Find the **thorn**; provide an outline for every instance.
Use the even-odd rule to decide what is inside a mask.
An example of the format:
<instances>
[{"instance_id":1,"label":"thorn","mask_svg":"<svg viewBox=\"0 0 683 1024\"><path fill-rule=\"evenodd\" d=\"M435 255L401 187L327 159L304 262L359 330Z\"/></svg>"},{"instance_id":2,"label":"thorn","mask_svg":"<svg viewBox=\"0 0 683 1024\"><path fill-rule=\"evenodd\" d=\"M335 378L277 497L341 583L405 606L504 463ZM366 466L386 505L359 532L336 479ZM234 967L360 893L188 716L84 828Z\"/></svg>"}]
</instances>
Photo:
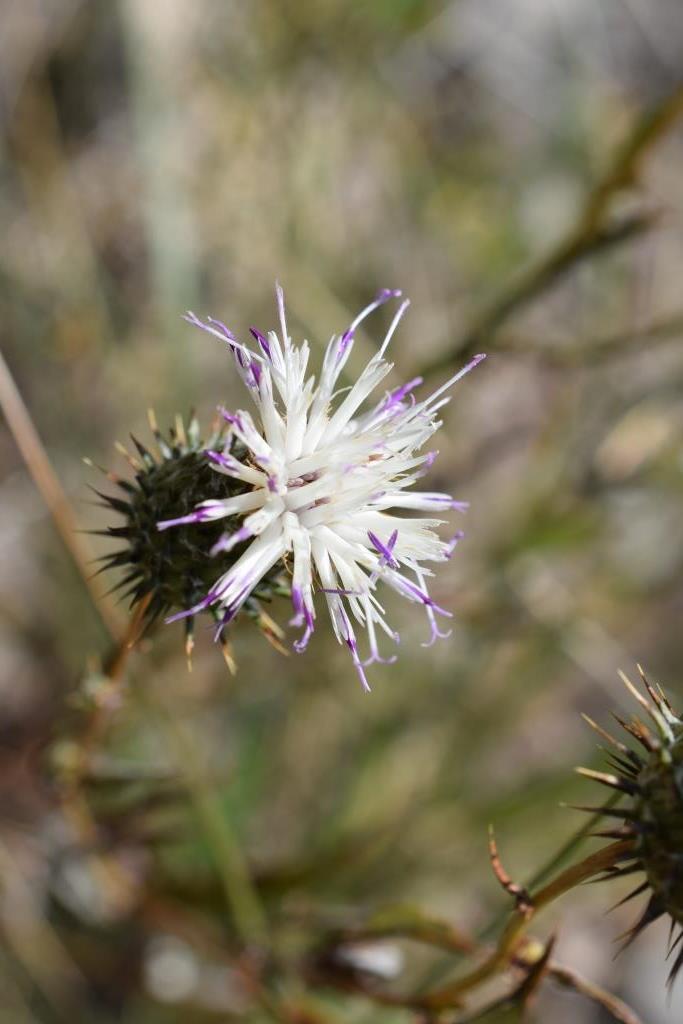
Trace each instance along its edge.
<instances>
[{"instance_id":1,"label":"thorn","mask_svg":"<svg viewBox=\"0 0 683 1024\"><path fill-rule=\"evenodd\" d=\"M636 823L639 821L636 812L626 808L621 808L617 807L613 808L605 806L601 807L563 803L559 805L569 809L581 811L590 814L616 818Z\"/></svg>"},{"instance_id":2,"label":"thorn","mask_svg":"<svg viewBox=\"0 0 683 1024\"><path fill-rule=\"evenodd\" d=\"M156 441L159 452L162 458L166 459L170 459L172 455L171 449L164 439L158 426L154 409L150 408L147 411L148 420L151 431Z\"/></svg>"},{"instance_id":3,"label":"thorn","mask_svg":"<svg viewBox=\"0 0 683 1024\"><path fill-rule=\"evenodd\" d=\"M541 955L528 970L528 974L512 995L514 1002L519 1004L523 1015L527 1009L531 1000L538 990L546 974L549 963L557 938L554 934L549 939Z\"/></svg>"},{"instance_id":4,"label":"thorn","mask_svg":"<svg viewBox=\"0 0 683 1024\"><path fill-rule=\"evenodd\" d=\"M630 723L615 713L612 713L615 720L619 723L621 727L635 739L650 753L659 749L659 743L649 730L643 723L636 719Z\"/></svg>"},{"instance_id":5,"label":"thorn","mask_svg":"<svg viewBox=\"0 0 683 1024\"><path fill-rule=\"evenodd\" d=\"M626 940L617 951L615 958L623 952L638 936L645 928L664 914L665 910L661 907L657 897L653 894L641 916L632 927L618 937L615 941L619 941L625 938Z\"/></svg>"},{"instance_id":6,"label":"thorn","mask_svg":"<svg viewBox=\"0 0 683 1024\"><path fill-rule=\"evenodd\" d=\"M667 987L670 989L674 982L683 964L683 947L679 952L675 961L667 978Z\"/></svg>"},{"instance_id":7,"label":"thorn","mask_svg":"<svg viewBox=\"0 0 683 1024\"><path fill-rule=\"evenodd\" d=\"M151 431L155 437L160 433L156 416L154 409L150 406L147 411L148 423Z\"/></svg>"},{"instance_id":8,"label":"thorn","mask_svg":"<svg viewBox=\"0 0 683 1024\"><path fill-rule=\"evenodd\" d=\"M647 879L627 895L621 899L608 909L607 913L610 913L640 895L648 889L649 885L649 881Z\"/></svg>"},{"instance_id":9,"label":"thorn","mask_svg":"<svg viewBox=\"0 0 683 1024\"><path fill-rule=\"evenodd\" d=\"M231 645L227 639L221 635L220 640L221 650L229 672L234 677L237 673L237 666L235 662Z\"/></svg>"},{"instance_id":10,"label":"thorn","mask_svg":"<svg viewBox=\"0 0 683 1024\"><path fill-rule=\"evenodd\" d=\"M126 460L129 464L136 472L140 472L143 468L142 464L131 454L121 442L116 441L114 447Z\"/></svg>"},{"instance_id":11,"label":"thorn","mask_svg":"<svg viewBox=\"0 0 683 1024\"><path fill-rule=\"evenodd\" d=\"M587 724L603 738L623 754L626 754L630 751L627 745L615 738L585 713L581 713L581 716Z\"/></svg>"},{"instance_id":12,"label":"thorn","mask_svg":"<svg viewBox=\"0 0 683 1024\"><path fill-rule=\"evenodd\" d=\"M125 516L130 515L130 504L122 499L112 496L100 491L91 485L86 486L101 499L101 502L95 504L108 510L113 510Z\"/></svg>"},{"instance_id":13,"label":"thorn","mask_svg":"<svg viewBox=\"0 0 683 1024\"><path fill-rule=\"evenodd\" d=\"M192 661L192 656L195 645L193 627L193 621L192 617L185 620L185 630L186 634L185 639L185 648L184 646L188 672L191 673L193 668Z\"/></svg>"},{"instance_id":14,"label":"thorn","mask_svg":"<svg viewBox=\"0 0 683 1024\"><path fill-rule=\"evenodd\" d=\"M677 722L679 721L678 716L674 712L669 700L661 686L657 683L657 691L659 695L661 702L663 706L671 715L672 721Z\"/></svg>"},{"instance_id":15,"label":"thorn","mask_svg":"<svg viewBox=\"0 0 683 1024\"><path fill-rule=\"evenodd\" d=\"M174 421L175 431L175 435L180 445L183 447L187 447L187 439L183 419L180 414L176 414Z\"/></svg>"},{"instance_id":16,"label":"thorn","mask_svg":"<svg viewBox=\"0 0 683 1024\"><path fill-rule=\"evenodd\" d=\"M657 684L656 687L649 682L641 665L637 663L637 668L642 681L647 691L654 703L669 725L679 724L679 720L673 711L673 709L661 686Z\"/></svg>"},{"instance_id":17,"label":"thorn","mask_svg":"<svg viewBox=\"0 0 683 1024\"><path fill-rule=\"evenodd\" d=\"M641 663L637 663L637 669L641 680L647 692L657 707L660 702L659 696L647 678Z\"/></svg>"},{"instance_id":18,"label":"thorn","mask_svg":"<svg viewBox=\"0 0 683 1024\"><path fill-rule=\"evenodd\" d=\"M134 582L138 576L138 571L137 569L127 574L119 581L112 586L105 592L105 596L110 596L128 586ZM128 595L124 593L120 596L124 598ZM104 569L109 569L109 566L105 566Z\"/></svg>"},{"instance_id":19,"label":"thorn","mask_svg":"<svg viewBox=\"0 0 683 1024\"><path fill-rule=\"evenodd\" d=\"M527 890L514 882L504 869L499 856L494 834L493 826L489 824L489 854L492 870L503 889L514 898L518 909L526 916L530 916L533 911L533 902Z\"/></svg>"},{"instance_id":20,"label":"thorn","mask_svg":"<svg viewBox=\"0 0 683 1024\"><path fill-rule=\"evenodd\" d=\"M261 608L259 608L259 624L263 623L278 639L283 640L285 639L286 635L284 631L277 622L270 617L270 615Z\"/></svg>"},{"instance_id":21,"label":"thorn","mask_svg":"<svg viewBox=\"0 0 683 1024\"><path fill-rule=\"evenodd\" d=\"M576 767L575 772L589 779L625 793L628 795L634 795L639 791L639 787L618 776L582 767Z\"/></svg>"},{"instance_id":22,"label":"thorn","mask_svg":"<svg viewBox=\"0 0 683 1024\"><path fill-rule=\"evenodd\" d=\"M156 466L156 461L150 451L131 433L130 437L144 463L149 468Z\"/></svg>"},{"instance_id":23,"label":"thorn","mask_svg":"<svg viewBox=\"0 0 683 1024\"><path fill-rule=\"evenodd\" d=\"M609 868L602 874L588 880L585 884L592 885L598 883L608 882L622 877L626 877L635 873L642 872L643 869L641 863L621 868Z\"/></svg>"},{"instance_id":24,"label":"thorn","mask_svg":"<svg viewBox=\"0 0 683 1024\"><path fill-rule=\"evenodd\" d=\"M259 609L257 621L259 627L265 638L271 646L281 654L287 656L291 656L291 652L282 642L285 638L285 634L279 624L272 619L263 609Z\"/></svg>"},{"instance_id":25,"label":"thorn","mask_svg":"<svg viewBox=\"0 0 683 1024\"><path fill-rule=\"evenodd\" d=\"M622 681L629 691L637 701L644 709L655 724L659 732L667 739L673 740L673 736L669 724L659 710L657 706L653 707L642 695L622 670L619 670L618 673Z\"/></svg>"},{"instance_id":26,"label":"thorn","mask_svg":"<svg viewBox=\"0 0 683 1024\"><path fill-rule=\"evenodd\" d=\"M121 478L115 473L96 463L89 457L83 455L82 461L89 469L96 470L104 475L114 484L120 486L121 484Z\"/></svg>"},{"instance_id":27,"label":"thorn","mask_svg":"<svg viewBox=\"0 0 683 1024\"><path fill-rule=\"evenodd\" d=\"M648 714L651 712L651 708L648 702L639 691L623 670L619 669L618 674L623 683L635 699Z\"/></svg>"},{"instance_id":28,"label":"thorn","mask_svg":"<svg viewBox=\"0 0 683 1024\"><path fill-rule=\"evenodd\" d=\"M609 766L615 768L619 774L629 779L637 779L642 767L642 762L639 758L639 766L630 761L628 762L624 759L606 750L606 760Z\"/></svg>"},{"instance_id":29,"label":"thorn","mask_svg":"<svg viewBox=\"0 0 683 1024\"><path fill-rule=\"evenodd\" d=\"M631 838L636 838L636 832L631 825L626 825L618 829L608 829L589 832L588 837L609 839L614 840L619 840Z\"/></svg>"},{"instance_id":30,"label":"thorn","mask_svg":"<svg viewBox=\"0 0 683 1024\"><path fill-rule=\"evenodd\" d=\"M668 943L668 950L666 959L668 959L680 943L683 938L683 927L675 939L672 943L673 932L677 922L672 919L670 929Z\"/></svg>"}]
</instances>

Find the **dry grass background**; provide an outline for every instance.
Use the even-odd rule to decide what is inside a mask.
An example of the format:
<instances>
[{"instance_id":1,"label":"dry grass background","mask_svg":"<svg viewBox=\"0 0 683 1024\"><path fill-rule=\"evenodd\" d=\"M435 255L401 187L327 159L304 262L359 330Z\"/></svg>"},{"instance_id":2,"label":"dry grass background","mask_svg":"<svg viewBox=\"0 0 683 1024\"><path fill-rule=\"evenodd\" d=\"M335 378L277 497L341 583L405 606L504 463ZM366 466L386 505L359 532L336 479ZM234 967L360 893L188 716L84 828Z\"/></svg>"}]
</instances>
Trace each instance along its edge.
<instances>
[{"instance_id":1,"label":"dry grass background","mask_svg":"<svg viewBox=\"0 0 683 1024\"><path fill-rule=\"evenodd\" d=\"M627 702L615 672L640 660L677 700L680 687L682 568L683 205L680 124L683 15L677 0L553 0L419 0L243 2L26 0L5 4L0 15L2 139L0 273L2 351L81 526L99 528L107 518L87 504L87 482L99 483L80 457L122 468L112 440L145 433L149 405L163 424L193 406L205 420L240 393L226 353L180 320L187 307L222 318L238 330L274 323L273 281L283 282L295 331L319 350L381 286L402 287L414 302L393 347L397 373L441 379L474 345L491 357L460 385L446 416L433 483L471 501L464 542L437 582L438 599L457 612L452 638L425 651L425 625L396 603L403 638L398 666L373 669L373 695L362 695L345 653L319 630L305 657L282 658L247 624L234 633L238 675L230 678L208 635L200 635L193 674L187 675L178 632L160 628L133 657L125 699L98 743L99 776L65 808L47 748L70 734L86 666L108 649L109 638L24 466L7 424L0 430L0 731L0 845L3 1021L224 1021L242 1013L212 834L196 827L176 783L192 734L211 814L229 820L258 875L260 892L286 950L298 950L311 920L334 920L396 902L417 904L472 930L483 928L504 903L486 864L486 826L493 820L508 869L528 878L578 826L578 815L558 805L594 795L570 768L598 760L578 711L600 720ZM603 917L616 892L578 891L555 911L561 959L628 998L651 1024L679 1021L682 995L663 1000L662 934L651 934L614 964L612 939L629 920L628 909ZM535 1019L595 1023L605 1019L584 999L548 988ZM361 1022L381 1017L366 1001L325 995L326 1019ZM377 319L361 337L355 365L372 351L382 330ZM413 948L406 947L408 973L425 969Z\"/></svg>"}]
</instances>

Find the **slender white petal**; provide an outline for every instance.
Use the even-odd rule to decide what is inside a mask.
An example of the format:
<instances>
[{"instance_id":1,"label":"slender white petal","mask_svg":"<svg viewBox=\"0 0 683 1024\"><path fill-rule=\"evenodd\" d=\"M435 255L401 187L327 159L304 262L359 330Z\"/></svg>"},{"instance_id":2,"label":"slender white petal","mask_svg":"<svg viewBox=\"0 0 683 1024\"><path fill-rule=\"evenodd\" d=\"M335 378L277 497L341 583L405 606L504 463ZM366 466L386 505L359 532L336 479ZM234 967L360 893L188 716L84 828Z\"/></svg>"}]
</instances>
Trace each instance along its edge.
<instances>
[{"instance_id":1,"label":"slender white petal","mask_svg":"<svg viewBox=\"0 0 683 1024\"><path fill-rule=\"evenodd\" d=\"M350 387L339 388L339 380L352 349L355 330L373 311L402 293L384 288L341 335L333 336L326 349L318 385L308 373L309 344L294 345L288 334L283 291L276 285L279 331L266 335L250 327L257 349L248 348L219 320L188 315L187 320L226 343L256 407L255 417L244 411L223 414L245 455L238 459L234 450L206 452L214 469L253 488L236 497L203 502L190 513L158 524L159 529L240 515L242 521L215 544L212 553L223 556L242 545L244 549L201 602L173 619L211 608L217 616L219 633L235 616L261 580L283 561L292 572L293 624L304 631L293 646L303 652L315 628L315 593L323 593L337 641L347 646L364 688L369 690L364 667L377 661L392 662L396 656L382 657L377 642L378 629L396 643L399 638L387 622L375 590L381 583L424 609L431 632L427 644L446 634L436 620L451 613L436 604L427 590L430 564L448 560L463 533L443 541L436 531L445 520L406 513L441 513L466 510L467 504L442 493L409 489L430 469L437 452L422 450L441 424L436 414L450 399L448 390L484 357L478 355L427 398L418 402L413 392L423 383L420 377L392 389L364 409L364 405L393 367L383 358L409 302L401 303L376 354ZM366 634L370 654L363 660L358 650L356 629Z\"/></svg>"}]
</instances>

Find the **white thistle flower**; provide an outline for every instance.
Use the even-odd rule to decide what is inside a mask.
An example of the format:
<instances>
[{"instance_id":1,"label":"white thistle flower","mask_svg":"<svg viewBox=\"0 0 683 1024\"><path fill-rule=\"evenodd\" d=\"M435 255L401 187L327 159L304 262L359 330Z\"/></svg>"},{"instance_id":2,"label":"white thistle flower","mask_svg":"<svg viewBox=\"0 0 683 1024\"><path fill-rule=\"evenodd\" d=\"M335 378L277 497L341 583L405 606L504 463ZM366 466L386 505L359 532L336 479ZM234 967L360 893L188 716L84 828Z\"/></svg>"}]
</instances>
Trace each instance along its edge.
<instances>
[{"instance_id":1,"label":"white thistle flower","mask_svg":"<svg viewBox=\"0 0 683 1024\"><path fill-rule=\"evenodd\" d=\"M436 413L450 400L446 392L485 357L479 354L425 400L417 401L411 392L423 382L420 377L384 393L382 398L364 412L361 407L393 367L383 357L409 302L403 300L380 347L351 388L335 389L350 353L356 328L370 313L402 292L385 289L359 313L344 334L332 338L325 352L319 383L306 375L310 351L307 341L294 346L287 332L283 294L279 284L276 288L281 334L250 329L260 351L249 350L221 321L188 313L185 319L227 343L256 408L256 417L244 410L221 412L247 453L243 461L221 451L206 451L216 471L249 484L252 489L235 497L201 502L190 515L158 523L159 529L239 515L245 517L239 530L221 537L212 553L225 552L251 541L198 605L170 617L169 622L213 607L219 613L219 631L232 621L259 581L287 555L293 556L292 624L305 630L294 646L299 653L305 649L316 624L315 592L324 594L336 638L349 649L364 688L369 690L364 668L376 661L395 661L379 656L377 629L398 643L399 637L388 624L376 593L380 581L425 609L432 635L425 646L450 633L441 633L435 616L451 617L430 598L425 578L434 574L424 563L447 561L462 533L443 541L436 532L443 519L405 516L405 512L440 513L453 509L464 512L467 505L446 494L409 489L432 464L437 452L420 453L441 424ZM356 636L358 626L366 630L370 657L361 661Z\"/></svg>"}]
</instances>

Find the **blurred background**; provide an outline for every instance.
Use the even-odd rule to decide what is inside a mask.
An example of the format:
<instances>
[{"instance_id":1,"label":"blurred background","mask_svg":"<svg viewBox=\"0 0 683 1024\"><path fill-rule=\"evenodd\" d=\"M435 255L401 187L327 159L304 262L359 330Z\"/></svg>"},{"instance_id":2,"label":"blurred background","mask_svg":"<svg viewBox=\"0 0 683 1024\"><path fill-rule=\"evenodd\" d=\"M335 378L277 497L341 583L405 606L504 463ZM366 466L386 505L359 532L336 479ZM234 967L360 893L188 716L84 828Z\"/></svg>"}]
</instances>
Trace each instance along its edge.
<instances>
[{"instance_id":1,"label":"blurred background","mask_svg":"<svg viewBox=\"0 0 683 1024\"><path fill-rule=\"evenodd\" d=\"M1 394L14 414L0 426L0 1018L4 1022L268 1020L252 1008L221 886L220 821L229 822L258 881L258 894L285 957L295 957L315 931L391 905L410 904L480 934L507 905L487 862L487 825L493 821L506 868L518 880L530 878L583 822L561 802L596 803L595 786L572 775L573 765L601 763L581 710L607 726L609 710L632 710L616 672L641 662L680 704L683 520L682 126L683 9L678 0L291 0L163 1L6 0L0 11L0 106L2 117L0 276L3 354L80 528L101 529L113 519L88 501L103 479L81 459L130 473L113 441L148 437L148 406L164 427L193 406L207 425L218 403L236 402L241 388L224 348L180 319L187 308L223 319L242 337L248 326L275 327L274 280L285 287L292 335L310 339L315 355L381 287L401 287L413 302L393 345L396 382L421 372L434 387L477 350L490 358L462 382L445 412L432 484L471 502L465 539L434 585L436 599L456 612L452 637L424 650L428 624L399 601L387 603L403 638L398 664L371 669L372 696L363 695L346 652L319 629L305 657L283 657L247 622L234 629L235 678L200 624L193 673L187 673L179 628L159 627L129 660L126 694L97 737L92 764L73 786L65 769L112 640L18 450L34 452L4 372ZM614 962L614 939L634 917L633 904L604 916L623 891L617 886L576 890L538 921L537 935L558 931L557 959L626 999L648 1024L681 1021L683 982L666 1003L665 927L654 927ZM295 1021L402 1021L411 1015L322 989ZM547 983L534 1019L595 1024L611 1019L589 1000ZM383 950L404 963L395 985L458 962L400 942ZM391 313L369 319L353 355L356 370L373 351ZM71 545L81 561L112 549L103 538L80 536ZM55 498L49 468L35 458L38 482ZM127 612L101 605L115 635ZM183 773L193 769L200 806L188 798ZM268 611L284 624L290 607L276 601ZM71 521L56 497L64 532Z\"/></svg>"}]
</instances>

